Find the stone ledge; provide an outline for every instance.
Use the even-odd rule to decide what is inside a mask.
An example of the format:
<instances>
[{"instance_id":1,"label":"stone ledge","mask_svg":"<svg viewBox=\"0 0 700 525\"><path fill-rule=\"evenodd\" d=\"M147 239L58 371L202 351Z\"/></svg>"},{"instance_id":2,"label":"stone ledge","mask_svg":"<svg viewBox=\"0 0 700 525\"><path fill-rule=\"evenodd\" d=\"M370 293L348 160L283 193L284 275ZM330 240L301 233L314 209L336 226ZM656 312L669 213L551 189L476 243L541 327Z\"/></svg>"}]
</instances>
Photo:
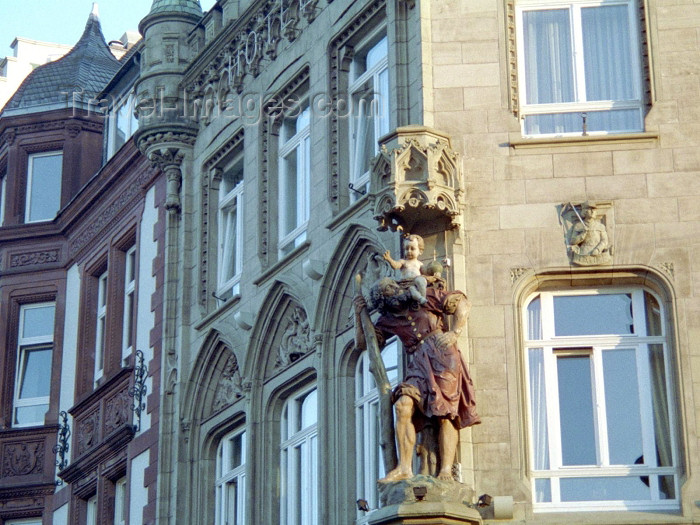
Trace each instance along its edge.
<instances>
[{"instance_id":1,"label":"stone ledge","mask_svg":"<svg viewBox=\"0 0 700 525\"><path fill-rule=\"evenodd\" d=\"M478 511L463 504L446 502L434 502L421 501L417 502L392 505L378 509L370 515L368 521L368 525L482 525L482 520Z\"/></svg>"}]
</instances>

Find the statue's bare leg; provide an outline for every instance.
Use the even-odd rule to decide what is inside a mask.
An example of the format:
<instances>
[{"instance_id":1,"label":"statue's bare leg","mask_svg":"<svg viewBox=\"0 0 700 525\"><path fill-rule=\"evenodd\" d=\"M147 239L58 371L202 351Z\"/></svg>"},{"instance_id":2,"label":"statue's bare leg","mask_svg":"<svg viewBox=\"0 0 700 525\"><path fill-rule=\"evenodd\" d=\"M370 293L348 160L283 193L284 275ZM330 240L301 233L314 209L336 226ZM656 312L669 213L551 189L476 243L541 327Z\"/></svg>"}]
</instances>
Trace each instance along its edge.
<instances>
[{"instance_id":1,"label":"statue's bare leg","mask_svg":"<svg viewBox=\"0 0 700 525\"><path fill-rule=\"evenodd\" d=\"M412 418L415 408L414 400L410 396L403 395L396 401L394 405L396 417L396 437L398 448L399 463L397 467L391 471L383 478L379 481L386 482L403 480L413 477L412 464L412 458L416 440L416 433Z\"/></svg>"},{"instance_id":2,"label":"statue's bare leg","mask_svg":"<svg viewBox=\"0 0 700 525\"><path fill-rule=\"evenodd\" d=\"M452 480L452 465L454 461L458 440L459 432L450 419L443 417L440 421L439 442L440 464L440 470L437 477L442 480Z\"/></svg>"}]
</instances>

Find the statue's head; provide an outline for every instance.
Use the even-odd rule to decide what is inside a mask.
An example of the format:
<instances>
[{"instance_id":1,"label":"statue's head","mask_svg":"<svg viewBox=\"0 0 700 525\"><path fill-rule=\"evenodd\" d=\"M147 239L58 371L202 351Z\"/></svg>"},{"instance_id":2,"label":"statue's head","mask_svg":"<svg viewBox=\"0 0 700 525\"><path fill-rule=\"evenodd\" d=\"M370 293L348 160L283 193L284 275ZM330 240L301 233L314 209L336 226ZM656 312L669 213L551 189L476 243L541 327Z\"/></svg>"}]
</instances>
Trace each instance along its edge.
<instances>
[{"instance_id":1,"label":"statue's head","mask_svg":"<svg viewBox=\"0 0 700 525\"><path fill-rule=\"evenodd\" d=\"M395 280L388 277L385 277L378 280L372 287L370 291L370 298L371 306L378 309L380 312L395 311L401 310L408 306L411 300L410 294L401 288Z\"/></svg>"}]
</instances>

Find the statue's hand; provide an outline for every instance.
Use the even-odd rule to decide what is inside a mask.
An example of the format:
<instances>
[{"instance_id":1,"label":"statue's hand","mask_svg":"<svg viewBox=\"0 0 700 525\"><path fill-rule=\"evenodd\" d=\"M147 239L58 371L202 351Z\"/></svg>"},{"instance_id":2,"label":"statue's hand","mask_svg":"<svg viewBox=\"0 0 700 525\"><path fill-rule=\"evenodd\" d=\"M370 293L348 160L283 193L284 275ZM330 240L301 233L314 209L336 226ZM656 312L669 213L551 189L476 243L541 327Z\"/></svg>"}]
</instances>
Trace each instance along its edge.
<instances>
[{"instance_id":1,"label":"statue's hand","mask_svg":"<svg viewBox=\"0 0 700 525\"><path fill-rule=\"evenodd\" d=\"M384 252L383 257L386 261L391 261L392 257L391 259L390 251L388 250Z\"/></svg>"},{"instance_id":2,"label":"statue's hand","mask_svg":"<svg viewBox=\"0 0 700 525\"><path fill-rule=\"evenodd\" d=\"M367 308L367 305L365 300L363 296L362 295L358 295L353 298L353 303L355 314L359 315L363 310Z\"/></svg>"},{"instance_id":3,"label":"statue's hand","mask_svg":"<svg viewBox=\"0 0 700 525\"><path fill-rule=\"evenodd\" d=\"M443 333L436 336L436 343L440 350L444 351L450 346L456 343L458 338L457 334L453 331L449 331Z\"/></svg>"}]
</instances>

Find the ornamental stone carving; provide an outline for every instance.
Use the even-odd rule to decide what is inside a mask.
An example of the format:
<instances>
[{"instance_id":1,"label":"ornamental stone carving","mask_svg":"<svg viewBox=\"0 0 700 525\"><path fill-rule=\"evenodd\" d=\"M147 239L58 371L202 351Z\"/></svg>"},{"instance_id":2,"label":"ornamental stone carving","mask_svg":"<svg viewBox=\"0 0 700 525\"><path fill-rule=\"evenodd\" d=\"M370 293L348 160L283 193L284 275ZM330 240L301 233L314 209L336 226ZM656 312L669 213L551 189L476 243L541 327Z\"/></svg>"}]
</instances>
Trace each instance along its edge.
<instances>
[{"instance_id":1,"label":"ornamental stone carving","mask_svg":"<svg viewBox=\"0 0 700 525\"><path fill-rule=\"evenodd\" d=\"M104 427L104 432L107 435L129 423L130 419L132 401L125 389L107 401L105 406Z\"/></svg>"},{"instance_id":2,"label":"ornamental stone carving","mask_svg":"<svg viewBox=\"0 0 700 525\"><path fill-rule=\"evenodd\" d=\"M96 410L78 423L77 437L78 449L78 456L94 447L98 441L98 435L99 415Z\"/></svg>"},{"instance_id":3,"label":"ornamental stone carving","mask_svg":"<svg viewBox=\"0 0 700 525\"><path fill-rule=\"evenodd\" d=\"M612 244L607 229L607 210L611 208L611 203L596 203L588 201L580 204L568 203L561 205L561 217L566 233L567 250L572 264L579 266L591 266L612 264Z\"/></svg>"},{"instance_id":4,"label":"ornamental stone carving","mask_svg":"<svg viewBox=\"0 0 700 525\"><path fill-rule=\"evenodd\" d=\"M3 448L3 456L2 477L7 477L24 476L32 474L40 474L43 472L44 452L44 443L40 441L33 442L13 443L6 444Z\"/></svg>"},{"instance_id":5,"label":"ornamental stone carving","mask_svg":"<svg viewBox=\"0 0 700 525\"><path fill-rule=\"evenodd\" d=\"M217 412L230 405L243 396L243 389L242 381L236 357L231 353L225 364L218 384L213 403L212 411Z\"/></svg>"},{"instance_id":6,"label":"ornamental stone carving","mask_svg":"<svg viewBox=\"0 0 700 525\"><path fill-rule=\"evenodd\" d=\"M58 262L60 253L59 249L41 251L15 254L10 255L10 268L37 265L41 265Z\"/></svg>"},{"instance_id":7,"label":"ornamental stone carving","mask_svg":"<svg viewBox=\"0 0 700 525\"><path fill-rule=\"evenodd\" d=\"M313 349L313 342L307 317L303 309L299 307L294 307L288 320L286 327L279 344L277 360L275 366L279 368L291 364Z\"/></svg>"},{"instance_id":8,"label":"ornamental stone carving","mask_svg":"<svg viewBox=\"0 0 700 525\"><path fill-rule=\"evenodd\" d=\"M379 224L378 230L395 230L400 227L405 231L413 231L413 225L418 222L434 222L437 229L456 229L460 227L464 193L461 184L461 164L458 154L452 150L449 136L438 131L422 126L399 127L381 142L381 153L373 160L370 185L370 199L375 218Z\"/></svg>"}]
</instances>

